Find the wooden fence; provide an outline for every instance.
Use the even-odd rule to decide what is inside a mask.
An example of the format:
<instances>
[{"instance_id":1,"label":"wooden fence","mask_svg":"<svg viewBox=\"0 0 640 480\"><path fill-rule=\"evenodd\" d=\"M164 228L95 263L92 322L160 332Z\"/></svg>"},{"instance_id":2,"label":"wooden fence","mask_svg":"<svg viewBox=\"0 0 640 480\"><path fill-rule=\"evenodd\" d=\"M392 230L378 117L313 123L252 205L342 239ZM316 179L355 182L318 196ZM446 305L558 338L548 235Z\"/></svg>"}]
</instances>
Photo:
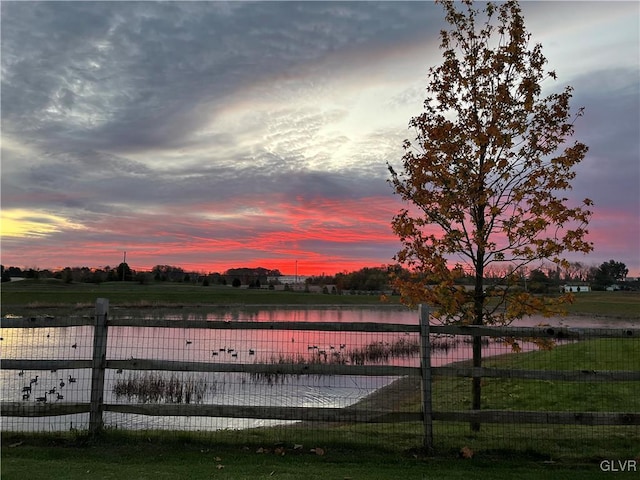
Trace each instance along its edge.
<instances>
[{"instance_id":1,"label":"wooden fence","mask_svg":"<svg viewBox=\"0 0 640 480\"><path fill-rule=\"evenodd\" d=\"M145 415L196 416L306 421L369 423L422 422L424 427L424 447L433 448L433 422L515 423L591 425L640 425L640 412L573 412L484 410L432 411L432 380L434 376L444 376L592 382L640 381L640 371L568 371L503 369L456 366L431 366L431 334L510 338L541 338L561 340L581 340L589 338L640 338L640 328L600 329L553 327L434 326L429 324L429 309L420 306L419 321L414 325L390 323L292 322L245 322L194 320L177 321L162 319L108 319L109 303L107 299L97 299L95 317L51 319L41 318L3 318L1 328L48 328L90 326L94 327L92 360L58 360L2 359L2 370L23 370L91 369L91 397L89 403L66 402L62 403L1 402L0 406L2 417L38 417L89 413L89 432L96 435L103 429L103 411ZM367 410L352 408L190 404L110 404L104 402L105 369L195 372L239 372L259 374L302 375L417 376L421 378L422 412ZM289 363L231 363L191 362L134 358L119 360L107 358L108 328L128 326L151 328L332 331L351 332L418 333L420 337L420 366Z\"/></svg>"}]
</instances>

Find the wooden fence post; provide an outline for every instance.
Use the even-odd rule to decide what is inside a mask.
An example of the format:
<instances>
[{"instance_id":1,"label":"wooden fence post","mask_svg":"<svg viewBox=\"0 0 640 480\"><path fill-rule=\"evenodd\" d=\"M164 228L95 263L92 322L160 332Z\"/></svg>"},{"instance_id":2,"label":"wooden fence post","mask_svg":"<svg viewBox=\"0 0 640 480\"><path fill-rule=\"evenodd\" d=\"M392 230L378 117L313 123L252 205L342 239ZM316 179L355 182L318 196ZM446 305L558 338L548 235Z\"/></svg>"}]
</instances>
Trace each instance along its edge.
<instances>
[{"instance_id":1,"label":"wooden fence post","mask_svg":"<svg viewBox=\"0 0 640 480\"><path fill-rule=\"evenodd\" d=\"M109 300L104 298L98 298L96 302L92 365L91 382L91 396L89 428L90 434L94 436L100 433L103 427L104 393L104 387L106 360L107 338L107 322L109 306Z\"/></svg>"},{"instance_id":2,"label":"wooden fence post","mask_svg":"<svg viewBox=\"0 0 640 480\"><path fill-rule=\"evenodd\" d=\"M421 303L419 307L421 346L421 382L423 421L424 429L424 447L427 452L433 452L433 431L432 408L432 379L430 353L431 354L429 331L429 308Z\"/></svg>"}]
</instances>

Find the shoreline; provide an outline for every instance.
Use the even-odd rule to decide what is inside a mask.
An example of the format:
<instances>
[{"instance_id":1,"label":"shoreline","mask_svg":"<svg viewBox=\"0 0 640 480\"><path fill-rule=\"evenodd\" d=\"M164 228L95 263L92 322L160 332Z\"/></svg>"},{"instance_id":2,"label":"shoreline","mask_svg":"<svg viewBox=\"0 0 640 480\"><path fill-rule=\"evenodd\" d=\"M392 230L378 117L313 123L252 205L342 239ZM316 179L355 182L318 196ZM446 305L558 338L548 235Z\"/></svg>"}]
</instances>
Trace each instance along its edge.
<instances>
[{"instance_id":1,"label":"shoreline","mask_svg":"<svg viewBox=\"0 0 640 480\"><path fill-rule=\"evenodd\" d=\"M387 385L372 392L352 405L345 408L350 409L355 409L387 411L391 412L398 411L397 407L403 403L415 403L414 395L418 397L418 405L421 394L421 377L418 375L409 375L396 379ZM593 315L592 320L612 320L618 322L631 323L631 327L638 327L636 319L604 317ZM547 320L560 320L559 324L552 326L558 326L570 328L579 328L584 326L582 325L576 326L567 324L561 321L570 317L577 317L582 315L569 315L564 317L552 317ZM471 359L465 359L452 362L445 364L448 366L470 364ZM499 357L506 354L496 354L498 355L483 356L483 361L494 357ZM608 325L599 325L594 328L602 327L607 329ZM516 352L506 353L509 355Z\"/></svg>"}]
</instances>

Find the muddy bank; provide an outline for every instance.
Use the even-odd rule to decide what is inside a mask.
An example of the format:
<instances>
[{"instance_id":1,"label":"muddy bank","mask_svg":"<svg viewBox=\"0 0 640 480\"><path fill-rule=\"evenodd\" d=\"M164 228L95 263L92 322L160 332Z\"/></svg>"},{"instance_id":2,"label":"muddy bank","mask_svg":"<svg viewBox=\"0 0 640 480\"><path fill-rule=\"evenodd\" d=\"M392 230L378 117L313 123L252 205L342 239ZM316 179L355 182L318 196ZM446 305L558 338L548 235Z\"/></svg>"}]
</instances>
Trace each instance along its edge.
<instances>
[{"instance_id":1,"label":"muddy bank","mask_svg":"<svg viewBox=\"0 0 640 480\"><path fill-rule=\"evenodd\" d=\"M350 409L394 412L399 411L410 411L415 410L415 406L420 406L421 390L421 380L419 376L405 376L394 381L388 385L373 392L353 405L346 408ZM414 407L413 409L408 409L410 405Z\"/></svg>"}]
</instances>

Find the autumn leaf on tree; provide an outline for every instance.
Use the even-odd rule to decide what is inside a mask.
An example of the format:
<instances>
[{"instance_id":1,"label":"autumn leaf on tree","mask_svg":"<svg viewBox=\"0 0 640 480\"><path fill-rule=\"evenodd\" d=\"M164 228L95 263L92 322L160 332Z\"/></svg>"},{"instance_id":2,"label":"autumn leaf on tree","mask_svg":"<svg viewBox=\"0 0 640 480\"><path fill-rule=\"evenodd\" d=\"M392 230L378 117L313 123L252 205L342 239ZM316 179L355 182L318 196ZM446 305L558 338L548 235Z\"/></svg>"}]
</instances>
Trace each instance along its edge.
<instances>
[{"instance_id":1,"label":"autumn leaf on tree","mask_svg":"<svg viewBox=\"0 0 640 480\"><path fill-rule=\"evenodd\" d=\"M391 226L403 245L395 258L406 270L395 279L395 285L408 305L428 304L441 322L480 325L506 324L530 314L555 315L568 297L542 298L519 288L519 281L526 269L545 261L564 268L569 264L562 256L566 252L590 252L593 247L586 239L592 201L587 199L573 206L565 196L575 176L574 168L587 155L587 146L573 139L575 120L583 114L582 108L572 114L570 107L572 87L542 97L542 83L556 78L555 72L545 70L546 61L540 44L532 45L517 1L483 4L483 9L476 9L471 0L462 2L442 1L450 29L441 31L442 64L430 68L424 111L408 122L416 137L405 141L401 170L389 165L391 185L406 205L393 219ZM474 367L481 367L481 338L474 337L473 351ZM473 409L480 409L480 382L474 378ZM473 278L473 285L467 289L458 281L462 274ZM489 271L504 272L488 284L486 278Z\"/></svg>"}]
</instances>

